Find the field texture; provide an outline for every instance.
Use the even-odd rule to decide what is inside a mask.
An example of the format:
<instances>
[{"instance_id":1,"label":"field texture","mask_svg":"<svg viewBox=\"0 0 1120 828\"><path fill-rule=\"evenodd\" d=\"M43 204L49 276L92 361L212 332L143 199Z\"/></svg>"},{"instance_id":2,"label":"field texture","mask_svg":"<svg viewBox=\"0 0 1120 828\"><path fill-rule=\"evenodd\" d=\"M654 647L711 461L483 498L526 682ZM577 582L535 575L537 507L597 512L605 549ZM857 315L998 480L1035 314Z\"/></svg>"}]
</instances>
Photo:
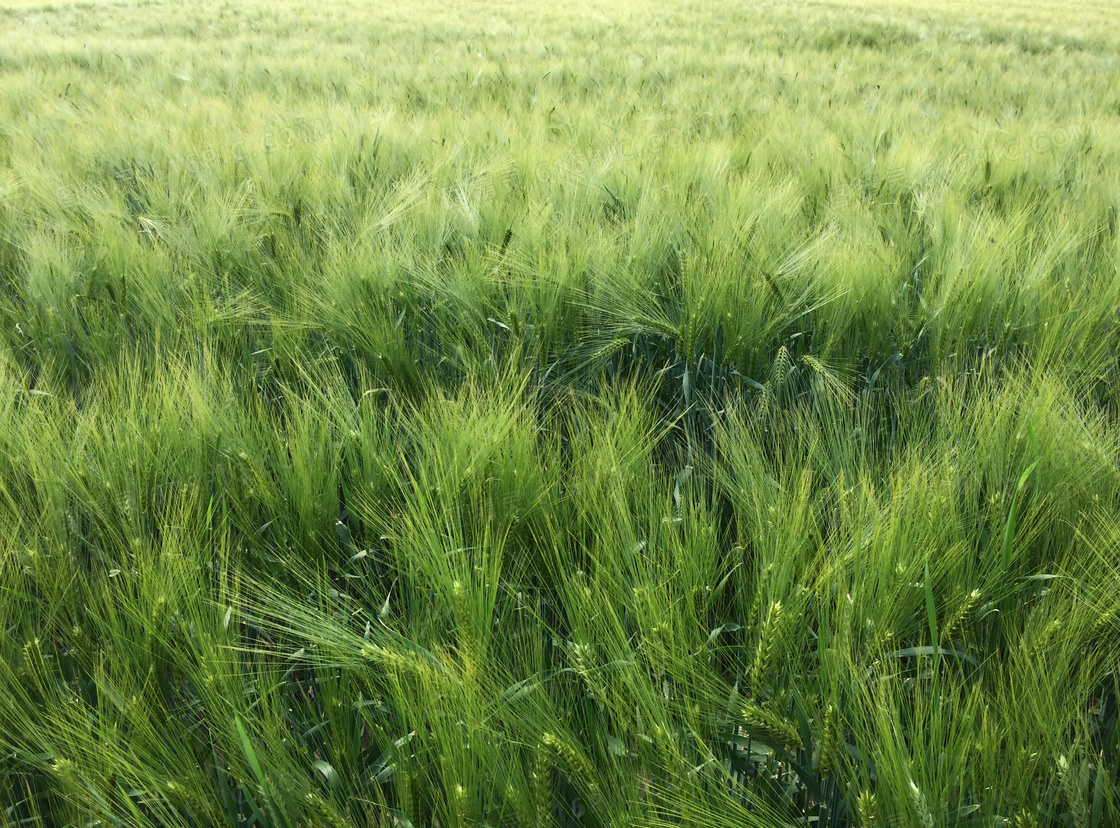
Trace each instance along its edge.
<instances>
[{"instance_id":1,"label":"field texture","mask_svg":"<svg viewBox=\"0 0 1120 828\"><path fill-rule=\"evenodd\" d=\"M1120 2L1090 2L621 2L57 2L0 1L0 826L374 826L396 828L634 826L1107 828L1120 822Z\"/></svg>"}]
</instances>

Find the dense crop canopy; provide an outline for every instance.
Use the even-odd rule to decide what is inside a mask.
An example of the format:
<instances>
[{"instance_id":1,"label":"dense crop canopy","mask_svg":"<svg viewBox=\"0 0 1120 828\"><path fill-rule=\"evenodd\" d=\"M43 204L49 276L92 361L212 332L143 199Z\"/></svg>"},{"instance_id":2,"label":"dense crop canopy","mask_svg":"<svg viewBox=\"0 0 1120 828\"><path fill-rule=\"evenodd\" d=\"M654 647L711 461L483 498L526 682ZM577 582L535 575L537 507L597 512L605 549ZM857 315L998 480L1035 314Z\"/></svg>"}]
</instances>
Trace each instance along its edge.
<instances>
[{"instance_id":1,"label":"dense crop canopy","mask_svg":"<svg viewBox=\"0 0 1120 828\"><path fill-rule=\"evenodd\" d=\"M1120 824L1120 327L1120 11L1115 2L977 4L918 0L567 2L38 2L0 0L0 825L235 826L955 826L1104 828Z\"/></svg>"}]
</instances>

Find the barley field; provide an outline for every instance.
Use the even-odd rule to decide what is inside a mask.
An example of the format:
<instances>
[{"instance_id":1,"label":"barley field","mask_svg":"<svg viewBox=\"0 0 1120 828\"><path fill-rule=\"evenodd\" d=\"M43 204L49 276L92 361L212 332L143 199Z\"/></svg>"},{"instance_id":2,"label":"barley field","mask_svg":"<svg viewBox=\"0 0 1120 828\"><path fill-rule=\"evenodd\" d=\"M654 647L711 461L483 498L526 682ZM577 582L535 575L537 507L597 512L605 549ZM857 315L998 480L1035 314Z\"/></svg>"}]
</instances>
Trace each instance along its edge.
<instances>
[{"instance_id":1,"label":"barley field","mask_svg":"<svg viewBox=\"0 0 1120 828\"><path fill-rule=\"evenodd\" d=\"M0 826L531 828L590 826L1109 828L1120 821L1120 0L851 0L389 1L233 0L0 0Z\"/></svg>"}]
</instances>

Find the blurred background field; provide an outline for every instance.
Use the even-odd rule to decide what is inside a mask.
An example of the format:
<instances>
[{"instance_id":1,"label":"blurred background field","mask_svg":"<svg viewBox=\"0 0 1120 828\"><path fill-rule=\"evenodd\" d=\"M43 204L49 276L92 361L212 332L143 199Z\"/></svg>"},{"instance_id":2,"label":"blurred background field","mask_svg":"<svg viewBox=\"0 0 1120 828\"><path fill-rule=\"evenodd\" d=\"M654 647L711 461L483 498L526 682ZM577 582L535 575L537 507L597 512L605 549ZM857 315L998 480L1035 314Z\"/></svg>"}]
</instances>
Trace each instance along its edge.
<instances>
[{"instance_id":1,"label":"blurred background field","mask_svg":"<svg viewBox=\"0 0 1120 828\"><path fill-rule=\"evenodd\" d=\"M1120 407L1120 4L1017 2L626 3L2 2L0 6L0 825L307 826L982 826L1096 828L1120 824Z\"/></svg>"}]
</instances>

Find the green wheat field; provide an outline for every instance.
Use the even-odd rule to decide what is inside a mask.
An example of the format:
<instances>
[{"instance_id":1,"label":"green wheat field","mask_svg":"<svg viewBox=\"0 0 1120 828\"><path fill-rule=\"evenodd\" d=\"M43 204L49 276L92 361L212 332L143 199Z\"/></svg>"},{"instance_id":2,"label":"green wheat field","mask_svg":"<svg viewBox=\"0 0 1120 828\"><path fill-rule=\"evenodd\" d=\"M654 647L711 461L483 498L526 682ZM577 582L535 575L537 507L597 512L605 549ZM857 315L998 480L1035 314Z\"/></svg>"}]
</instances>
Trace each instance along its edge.
<instances>
[{"instance_id":1,"label":"green wheat field","mask_svg":"<svg viewBox=\"0 0 1120 828\"><path fill-rule=\"evenodd\" d=\"M321 0L0 0L0 826L503 828L843 828L1110 828L1120 816L1120 0L619 0Z\"/></svg>"}]
</instances>

